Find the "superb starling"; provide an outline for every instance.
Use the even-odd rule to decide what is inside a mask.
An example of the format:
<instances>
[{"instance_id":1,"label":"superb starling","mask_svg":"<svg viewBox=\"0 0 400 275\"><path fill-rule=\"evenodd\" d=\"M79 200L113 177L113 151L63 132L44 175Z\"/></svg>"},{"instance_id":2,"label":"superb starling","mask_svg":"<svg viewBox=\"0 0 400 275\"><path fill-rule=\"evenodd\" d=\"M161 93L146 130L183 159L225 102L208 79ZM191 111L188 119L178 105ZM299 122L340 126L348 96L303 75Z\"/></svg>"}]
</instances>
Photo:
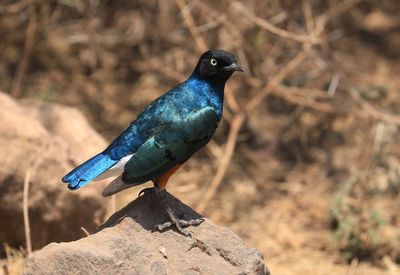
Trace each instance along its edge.
<instances>
[{"instance_id":1,"label":"superb starling","mask_svg":"<svg viewBox=\"0 0 400 275\"><path fill-rule=\"evenodd\" d=\"M201 223L202 219L186 221L178 219L168 205L165 195L165 188L170 176L197 151L209 142L218 126L222 116L225 83L235 71L243 71L234 55L224 50L212 49L202 54L193 72L187 80L179 84L149 104L137 117L124 132L113 141L105 150L91 158L67 174L62 179L71 190L76 190L93 180L118 175L103 191L103 196L108 196L130 187L150 181L154 182L154 188L170 217L171 222L156 227L160 229L164 229L173 223L181 234L191 235L182 227Z\"/></svg>"}]
</instances>

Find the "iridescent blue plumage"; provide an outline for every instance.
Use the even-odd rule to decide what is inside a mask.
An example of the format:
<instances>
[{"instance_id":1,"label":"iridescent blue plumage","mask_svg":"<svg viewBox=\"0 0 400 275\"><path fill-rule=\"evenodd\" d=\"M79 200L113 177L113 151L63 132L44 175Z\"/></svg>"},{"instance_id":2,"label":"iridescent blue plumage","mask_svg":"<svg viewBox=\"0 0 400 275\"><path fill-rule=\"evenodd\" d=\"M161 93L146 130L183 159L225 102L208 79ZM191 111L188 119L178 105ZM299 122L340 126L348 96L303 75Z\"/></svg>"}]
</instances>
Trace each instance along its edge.
<instances>
[{"instance_id":1,"label":"iridescent blue plumage","mask_svg":"<svg viewBox=\"0 0 400 275\"><path fill-rule=\"evenodd\" d=\"M108 170L117 166L121 159L130 158L123 165L122 181L134 185L155 179L178 164L182 164L211 139L221 119L223 110L224 89L225 83L234 71L240 69L236 63L236 59L229 53L219 50L212 50L207 52L200 58L199 62L191 76L184 82L178 85L154 101L144 109L126 130L118 137L102 152L76 168L61 179L67 183L70 189L77 189L95 179ZM210 60L215 60L213 56L218 56L219 72L214 69L215 65L209 64Z\"/></svg>"}]
</instances>

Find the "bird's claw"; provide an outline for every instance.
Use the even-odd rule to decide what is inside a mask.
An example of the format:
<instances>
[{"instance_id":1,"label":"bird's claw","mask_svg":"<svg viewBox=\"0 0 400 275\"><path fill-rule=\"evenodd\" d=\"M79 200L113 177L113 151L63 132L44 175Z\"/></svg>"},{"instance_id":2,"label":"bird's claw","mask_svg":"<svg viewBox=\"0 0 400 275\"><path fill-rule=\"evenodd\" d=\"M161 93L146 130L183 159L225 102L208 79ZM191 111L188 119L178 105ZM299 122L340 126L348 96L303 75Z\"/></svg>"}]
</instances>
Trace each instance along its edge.
<instances>
[{"instance_id":1,"label":"bird's claw","mask_svg":"<svg viewBox=\"0 0 400 275\"><path fill-rule=\"evenodd\" d=\"M195 226L196 226L202 223L205 220L202 218L198 218L200 219L194 219L186 221L187 220L176 219L176 221L169 221L155 226L155 230L159 231L163 231L168 228L174 225L179 232L185 236L190 237L192 237L192 234L187 230L182 227Z\"/></svg>"}]
</instances>

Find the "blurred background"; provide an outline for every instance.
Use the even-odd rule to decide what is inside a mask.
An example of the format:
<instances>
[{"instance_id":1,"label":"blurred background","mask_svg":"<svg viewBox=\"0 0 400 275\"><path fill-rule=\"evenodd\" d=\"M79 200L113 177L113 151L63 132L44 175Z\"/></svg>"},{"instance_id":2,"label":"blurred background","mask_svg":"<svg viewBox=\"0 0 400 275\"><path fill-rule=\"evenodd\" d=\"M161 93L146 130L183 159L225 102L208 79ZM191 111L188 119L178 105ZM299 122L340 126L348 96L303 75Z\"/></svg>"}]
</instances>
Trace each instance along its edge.
<instances>
[{"instance_id":1,"label":"blurred background","mask_svg":"<svg viewBox=\"0 0 400 275\"><path fill-rule=\"evenodd\" d=\"M1 0L0 5L0 213L1 272L5 274L19 274L28 254L52 241L68 241L85 236L112 213L132 200L143 187L125 192L111 199L103 199L100 195L102 185L94 183L77 192L69 192L59 180L67 171L97 152L126 128L144 106L187 77L193 69L201 53L210 48L221 48L235 53L246 72L234 75L227 86L224 118L213 141L184 166L170 181L169 191L217 224L229 227L250 245L261 250L272 274L400 274L400 147L396 145L400 140L400 100L398 96L400 85L400 1L348 0L191 1L185 0L89 1L67 0Z\"/></svg>"}]
</instances>

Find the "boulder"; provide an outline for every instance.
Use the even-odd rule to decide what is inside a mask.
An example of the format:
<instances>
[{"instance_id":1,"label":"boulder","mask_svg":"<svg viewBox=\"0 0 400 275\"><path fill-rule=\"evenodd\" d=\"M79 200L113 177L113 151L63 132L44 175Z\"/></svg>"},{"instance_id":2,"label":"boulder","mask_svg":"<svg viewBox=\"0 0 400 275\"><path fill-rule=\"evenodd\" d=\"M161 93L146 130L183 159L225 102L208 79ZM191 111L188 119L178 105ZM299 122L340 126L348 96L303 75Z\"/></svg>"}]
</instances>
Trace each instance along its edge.
<instances>
[{"instance_id":1,"label":"boulder","mask_svg":"<svg viewBox=\"0 0 400 275\"><path fill-rule=\"evenodd\" d=\"M61 182L60 178L76 165L103 149L106 143L91 127L80 112L73 108L33 100L17 101L4 93L0 93L0 104L1 108L0 121L0 222L0 244L6 243L14 247L25 246L25 242L22 207L24 181L30 170L29 209L32 242L33 248L39 248L53 241L68 241L78 239L85 234L79 230L80 226L92 231L103 220L105 213L105 201L99 194L98 186L94 185L84 188L78 192L72 192Z\"/></svg>"},{"instance_id":2,"label":"boulder","mask_svg":"<svg viewBox=\"0 0 400 275\"><path fill-rule=\"evenodd\" d=\"M256 249L246 247L243 241L228 229L216 226L206 219L202 224L187 229L192 232L192 238L183 236L172 228L159 232L153 230L157 224L169 221L169 217L164 210L156 193L152 192L147 192L110 217L94 234L76 241L63 243L53 243L34 253L27 264L24 274L185 274L270 274L264 263L262 254ZM171 195L167 194L169 204L178 217L185 219L200 218L200 215Z\"/></svg>"}]
</instances>

